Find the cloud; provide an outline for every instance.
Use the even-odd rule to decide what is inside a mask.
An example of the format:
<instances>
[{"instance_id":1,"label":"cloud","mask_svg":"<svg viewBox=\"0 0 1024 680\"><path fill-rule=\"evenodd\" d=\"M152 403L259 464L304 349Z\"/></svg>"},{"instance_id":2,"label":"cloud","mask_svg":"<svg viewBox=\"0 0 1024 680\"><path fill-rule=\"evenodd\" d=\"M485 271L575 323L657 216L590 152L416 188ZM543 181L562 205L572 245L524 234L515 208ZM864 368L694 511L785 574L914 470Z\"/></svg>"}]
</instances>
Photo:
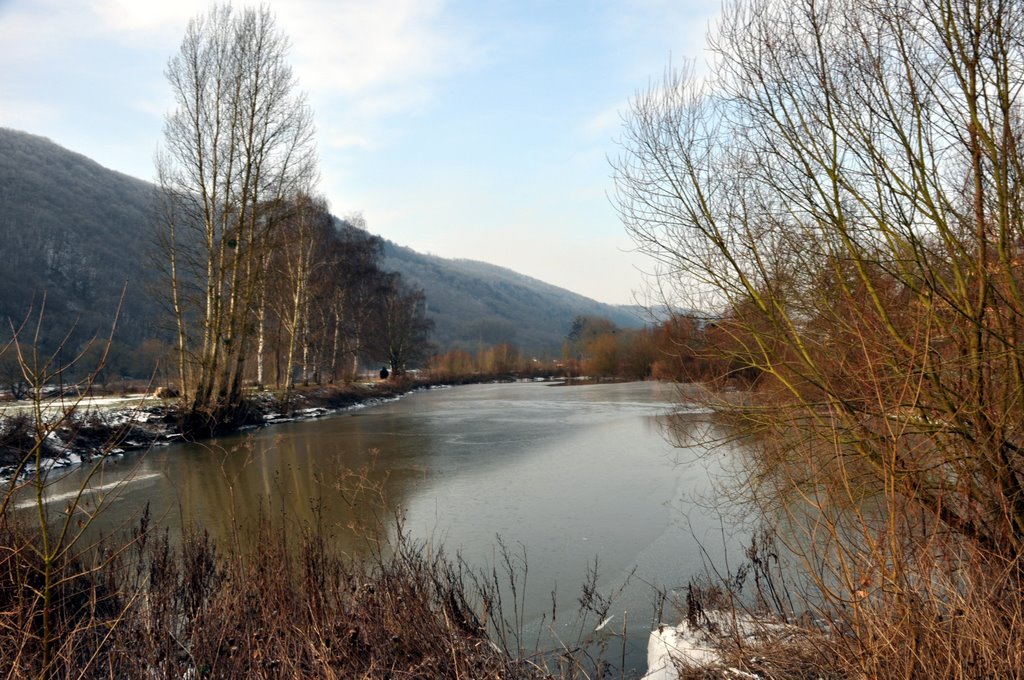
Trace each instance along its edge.
<instances>
[{"instance_id":1,"label":"cloud","mask_svg":"<svg viewBox=\"0 0 1024 680\"><path fill-rule=\"evenodd\" d=\"M304 89L317 92L319 96L370 97L376 111L398 110L423 101L430 84L470 66L476 51L471 45L471 32L457 22L442 0L280 0L268 2L280 28L292 42L291 60ZM0 6L1 36L11 38L6 44L32 50L36 55L46 55L46 49L38 45L40 39L51 45L61 41L72 44L93 40L108 41L167 53L168 57L181 38L189 19L205 12L215 4L212 0L183 0L143 2L136 0L89 0L83 3L70 0L16 0Z\"/></svg>"},{"instance_id":2,"label":"cloud","mask_svg":"<svg viewBox=\"0 0 1024 680\"><path fill-rule=\"evenodd\" d=\"M272 0L267 4L291 42L290 59L301 89L309 93L326 146L336 149L371 149L399 136L401 131L388 129L400 115L423 111L433 103L438 86L455 75L475 67L482 50L470 27L440 0ZM81 69L107 70L111 64L94 61L120 47L122 64L144 58L159 65L174 53L190 19L209 11L214 0L84 0L15 0L0 6L0 43L8 46L0 65L26 72L56 68L57 63L74 64ZM159 95L157 84L152 91L136 92L131 106L145 115L162 114L171 101Z\"/></svg>"},{"instance_id":3,"label":"cloud","mask_svg":"<svg viewBox=\"0 0 1024 680\"><path fill-rule=\"evenodd\" d=\"M278 13L279 23L292 39L294 60L305 87L336 94L351 95L377 91L382 88L403 87L444 76L465 66L468 60L467 44L455 31L445 13L445 4L436 0L383 0L371 3L360 0L308 0L304 2L281 3L271 6Z\"/></svg>"},{"instance_id":4,"label":"cloud","mask_svg":"<svg viewBox=\"0 0 1024 680\"><path fill-rule=\"evenodd\" d=\"M140 2L136 0L89 0L86 5L97 23L97 28L103 32L130 43L146 44L155 38L164 40L179 39L185 26L190 18L204 11L212 4L207 0L185 0Z\"/></svg>"},{"instance_id":5,"label":"cloud","mask_svg":"<svg viewBox=\"0 0 1024 680\"><path fill-rule=\"evenodd\" d=\"M321 133L321 142L326 149L343 152L380 148L402 137L403 130L395 128L403 115L422 113L434 103L438 87L456 75L474 67L479 49L474 46L473 31L460 24L441 0L380 0L372 3L361 0L307 0L272 5L281 27L292 41L292 62L301 87L309 93Z\"/></svg>"}]
</instances>

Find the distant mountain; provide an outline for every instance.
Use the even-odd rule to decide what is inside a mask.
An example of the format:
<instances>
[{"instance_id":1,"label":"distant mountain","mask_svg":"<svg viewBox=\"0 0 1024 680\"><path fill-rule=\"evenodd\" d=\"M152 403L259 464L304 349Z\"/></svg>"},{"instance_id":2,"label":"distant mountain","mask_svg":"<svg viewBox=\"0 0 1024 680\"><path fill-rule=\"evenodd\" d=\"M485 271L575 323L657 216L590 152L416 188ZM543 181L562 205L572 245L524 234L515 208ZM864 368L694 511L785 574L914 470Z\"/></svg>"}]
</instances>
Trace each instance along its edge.
<instances>
[{"instance_id":1,"label":"distant mountain","mask_svg":"<svg viewBox=\"0 0 1024 680\"><path fill-rule=\"evenodd\" d=\"M105 168L86 157L63 148L45 138L0 127L0 251L4 256L0 272L0 320L23 318L31 300L46 291L47 320L64 322L61 331L78 319L78 336L87 337L108 327L123 286L127 285L118 336L126 344L135 344L160 334L163 302L158 279L148 261L154 251L153 184ZM429 314L436 320L434 340L442 349L457 344L471 349L482 343L510 342L529 352L557 354L575 315L602 315L625 327L641 326L640 315L632 308L609 306L509 270L481 262L426 256L387 241L384 268L400 272L408 281L426 290Z\"/></svg>"},{"instance_id":2,"label":"distant mountain","mask_svg":"<svg viewBox=\"0 0 1024 680\"><path fill-rule=\"evenodd\" d=\"M501 267L473 260L449 259L422 254L386 241L383 268L400 272L406 280L424 289L428 303L428 312L438 321L434 340L442 347L457 346L472 349L480 345L508 342L528 352L557 354L569 332L572 320L578 315L603 316L626 328L640 327L643 323L639 308L608 305Z\"/></svg>"}]
</instances>

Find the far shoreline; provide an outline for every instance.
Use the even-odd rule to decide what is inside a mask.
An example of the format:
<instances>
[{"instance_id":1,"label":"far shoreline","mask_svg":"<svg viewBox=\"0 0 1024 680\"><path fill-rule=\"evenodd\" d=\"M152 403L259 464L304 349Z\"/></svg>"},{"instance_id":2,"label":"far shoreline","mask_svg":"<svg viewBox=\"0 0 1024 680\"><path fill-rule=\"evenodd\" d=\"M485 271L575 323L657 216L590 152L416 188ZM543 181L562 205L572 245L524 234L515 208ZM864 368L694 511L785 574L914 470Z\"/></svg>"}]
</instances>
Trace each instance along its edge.
<instances>
[{"instance_id":1,"label":"far shoreline","mask_svg":"<svg viewBox=\"0 0 1024 680\"><path fill-rule=\"evenodd\" d=\"M206 441L244 430L322 417L394 400L418 391L472 384L527 381L549 383L553 386L575 386L600 382L588 379L553 382L562 379L554 376L523 377L511 374L502 376L463 376L444 380L408 375L382 380L322 385L301 385L287 391L267 390L251 391L234 418L210 424L191 421L176 398L160 398L153 393L62 397L58 395L39 398L44 419L50 411L55 421L64 420L43 441L39 458L45 471L64 468L185 441ZM0 485L31 477L36 473L35 454L28 453L35 447L34 414L36 401L29 400L0 402Z\"/></svg>"}]
</instances>

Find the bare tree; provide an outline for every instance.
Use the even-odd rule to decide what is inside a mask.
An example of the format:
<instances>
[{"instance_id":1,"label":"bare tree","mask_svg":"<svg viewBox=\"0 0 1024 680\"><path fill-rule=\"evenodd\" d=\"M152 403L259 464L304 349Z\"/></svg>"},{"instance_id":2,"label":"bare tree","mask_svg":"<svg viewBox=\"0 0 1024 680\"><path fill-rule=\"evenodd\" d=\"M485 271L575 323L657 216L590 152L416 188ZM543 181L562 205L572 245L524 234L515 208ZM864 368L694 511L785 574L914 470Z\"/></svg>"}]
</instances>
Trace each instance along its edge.
<instances>
[{"instance_id":1,"label":"bare tree","mask_svg":"<svg viewBox=\"0 0 1024 680\"><path fill-rule=\"evenodd\" d=\"M159 161L158 175L166 209L162 212L178 332L182 383L194 411L210 411L239 404L246 360L251 356L254 332L253 309L257 309L266 272L266 250L279 223L277 211L283 200L309 188L316 177L312 115L287 63L288 43L267 8L233 11L230 6L218 6L190 22L178 54L169 61L166 74L177 106L166 118L164 149Z\"/></svg>"},{"instance_id":2,"label":"bare tree","mask_svg":"<svg viewBox=\"0 0 1024 680\"><path fill-rule=\"evenodd\" d=\"M287 389L293 387L295 363L299 354L302 379L307 381L309 372L311 333L311 299L315 286L314 277L329 278L329 262L323 258L332 231L332 220L324 199L301 195L295 200L289 211L279 248L273 261L280 281L284 284L279 317L287 335L285 379Z\"/></svg>"},{"instance_id":3,"label":"bare tree","mask_svg":"<svg viewBox=\"0 0 1024 680\"><path fill-rule=\"evenodd\" d=\"M410 364L425 359L429 349L428 337L434 323L426 316L426 300L423 291L404 284L398 275L392 274L385 283L374 316L368 353L388 363L393 374L399 375L405 372Z\"/></svg>"},{"instance_id":4,"label":"bare tree","mask_svg":"<svg viewBox=\"0 0 1024 680\"><path fill-rule=\"evenodd\" d=\"M1024 238L1020 96L1024 75L1024 4L1008 0L800 0L785 2L730 1L711 39L714 66L703 80L692 69L670 70L660 84L636 96L625 127L623 153L615 163L618 209L635 242L662 264L663 284L717 317L715 332L729 336L730 361L758 372L760 389L742 406L718 403L738 420L757 461L750 487L792 530L805 529L804 554L819 572L821 591L859 634L897 636L897 627L867 631L865 622L912 612L914 622L932 622L958 654L978 658L980 646L948 618L972 585L963 566L977 560L1003 579L982 597L1005 606L1007 590L1019 602L1019 561L1024 555L1024 345ZM884 673L929 674L919 650L907 652ZM870 676L882 673L877 654L855 661ZM1020 627L1007 622L1000 632L1019 644ZM994 670L1007 659L988 656Z\"/></svg>"},{"instance_id":5,"label":"bare tree","mask_svg":"<svg viewBox=\"0 0 1024 680\"><path fill-rule=\"evenodd\" d=\"M391 277L380 269L379 262L383 254L383 240L365 232L365 222L361 216L349 216L346 220L348 226L340 231L338 240L334 244L334 259L343 264L333 282L335 289L331 295L329 326L331 341L329 374L336 380L338 373L338 360L344 356L349 360L345 373L347 379L354 378L357 373L358 361L363 352L367 337L374 332L374 320L379 315L382 297L389 287Z\"/></svg>"}]
</instances>

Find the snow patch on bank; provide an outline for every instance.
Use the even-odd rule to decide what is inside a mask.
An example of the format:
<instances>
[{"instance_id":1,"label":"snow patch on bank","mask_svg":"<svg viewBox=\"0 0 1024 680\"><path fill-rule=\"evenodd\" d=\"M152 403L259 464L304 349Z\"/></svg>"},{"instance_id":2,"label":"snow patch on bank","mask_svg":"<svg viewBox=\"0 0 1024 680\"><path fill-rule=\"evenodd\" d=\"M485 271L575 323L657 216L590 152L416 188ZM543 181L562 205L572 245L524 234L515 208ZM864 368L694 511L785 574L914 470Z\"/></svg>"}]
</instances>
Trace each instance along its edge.
<instances>
[{"instance_id":1,"label":"snow patch on bank","mask_svg":"<svg viewBox=\"0 0 1024 680\"><path fill-rule=\"evenodd\" d=\"M662 625L656 630L651 632L648 643L647 672L641 680L680 680L679 666L700 667L720 661L720 657L717 651L709 645L709 641L702 640L702 631L693 629L687 621L675 626Z\"/></svg>"},{"instance_id":2,"label":"snow patch on bank","mask_svg":"<svg viewBox=\"0 0 1024 680\"><path fill-rule=\"evenodd\" d=\"M793 628L785 624L760 619L747 615L735 615L718 611L714 612L706 611L700 614L701 619L706 621L706 625L693 625L687 620L675 626L662 624L650 634L648 642L648 671L640 680L681 680L679 668L696 669L716 667L724 678L758 678L759 676L740 669L724 665L724 660L718 649L722 640L739 638L749 640L753 645L760 636L782 636Z\"/></svg>"}]
</instances>

